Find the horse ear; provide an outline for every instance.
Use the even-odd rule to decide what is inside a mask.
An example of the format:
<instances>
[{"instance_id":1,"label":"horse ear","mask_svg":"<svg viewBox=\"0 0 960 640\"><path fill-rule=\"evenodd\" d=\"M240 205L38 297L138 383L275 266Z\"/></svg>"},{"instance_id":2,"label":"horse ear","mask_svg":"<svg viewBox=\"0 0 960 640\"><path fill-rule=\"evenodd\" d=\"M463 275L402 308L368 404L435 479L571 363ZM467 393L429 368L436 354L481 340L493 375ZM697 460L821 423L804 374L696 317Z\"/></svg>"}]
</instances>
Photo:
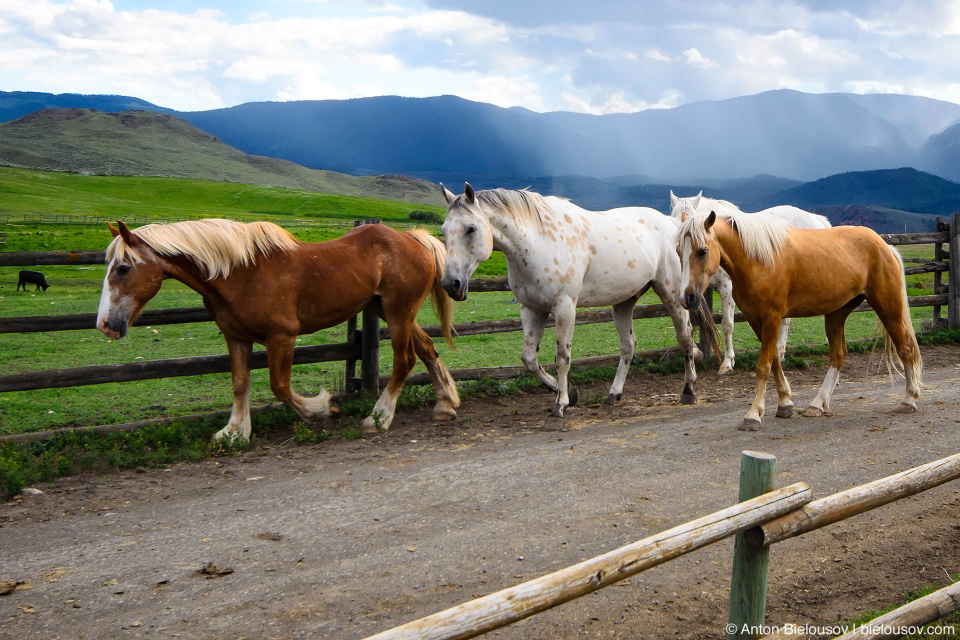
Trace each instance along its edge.
<instances>
[{"instance_id":1,"label":"horse ear","mask_svg":"<svg viewBox=\"0 0 960 640\"><path fill-rule=\"evenodd\" d=\"M705 220L704 225L705 231L709 231L712 227L716 221L717 217L715 211L711 211Z\"/></svg>"},{"instance_id":2,"label":"horse ear","mask_svg":"<svg viewBox=\"0 0 960 640\"><path fill-rule=\"evenodd\" d=\"M673 209L676 205L677 198L674 194L672 190L670 190L670 205Z\"/></svg>"},{"instance_id":3,"label":"horse ear","mask_svg":"<svg viewBox=\"0 0 960 640\"><path fill-rule=\"evenodd\" d=\"M700 201L702 196L702 190L701 190L696 197L695 202L695 207L699 206Z\"/></svg>"},{"instance_id":4,"label":"horse ear","mask_svg":"<svg viewBox=\"0 0 960 640\"><path fill-rule=\"evenodd\" d=\"M475 204L475 193L473 187L469 183L465 183L464 194L466 199L469 204Z\"/></svg>"},{"instance_id":5,"label":"horse ear","mask_svg":"<svg viewBox=\"0 0 960 640\"><path fill-rule=\"evenodd\" d=\"M122 237L125 243L129 246L135 246L138 241L137 237L133 235L129 228L127 226L122 220L118 220L119 233Z\"/></svg>"},{"instance_id":6,"label":"horse ear","mask_svg":"<svg viewBox=\"0 0 960 640\"><path fill-rule=\"evenodd\" d=\"M453 193L448 190L442 183L439 183L444 197L448 205L452 204L456 197Z\"/></svg>"},{"instance_id":7,"label":"horse ear","mask_svg":"<svg viewBox=\"0 0 960 640\"><path fill-rule=\"evenodd\" d=\"M107 224L112 236L114 238L120 235L120 230L112 226L112 225L108 220Z\"/></svg>"}]
</instances>

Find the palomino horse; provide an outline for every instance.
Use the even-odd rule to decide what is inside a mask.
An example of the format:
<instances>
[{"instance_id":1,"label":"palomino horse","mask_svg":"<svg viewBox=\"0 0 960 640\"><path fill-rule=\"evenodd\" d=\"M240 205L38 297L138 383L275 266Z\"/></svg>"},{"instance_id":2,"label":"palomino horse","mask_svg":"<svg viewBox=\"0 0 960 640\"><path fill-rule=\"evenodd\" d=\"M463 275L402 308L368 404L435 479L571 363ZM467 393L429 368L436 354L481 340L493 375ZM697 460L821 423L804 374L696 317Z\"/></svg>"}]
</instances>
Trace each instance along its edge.
<instances>
[{"instance_id":1,"label":"palomino horse","mask_svg":"<svg viewBox=\"0 0 960 640\"><path fill-rule=\"evenodd\" d=\"M106 253L108 264L96 325L106 336L120 339L148 301L157 294L164 279L175 278L198 292L225 339L231 362L234 401L230 421L214 438L250 437L251 428L248 398L250 364L254 342L265 345L268 357L271 389L277 398L289 405L306 421L338 414L325 389L315 398L305 398L291 391L290 378L296 337L345 322L371 303L389 327L395 362L389 383L363 426L367 432L389 428L403 382L419 356L426 366L436 391L435 419L454 420L459 399L452 377L439 359L430 338L415 322L416 315L429 293L448 342L452 345L452 303L440 286L445 250L443 243L421 230L402 233L381 225L362 225L339 239L318 243L302 243L281 227L267 222L242 223L210 219L140 227L133 231L120 221Z\"/></svg>"},{"instance_id":2,"label":"palomino horse","mask_svg":"<svg viewBox=\"0 0 960 640\"><path fill-rule=\"evenodd\" d=\"M722 327L725 340L724 356L718 374L723 376L733 368L735 361L733 338L735 306L732 293L732 283L725 271L721 267L709 283L720 294L721 304ZM744 213L735 205L727 201L702 197L702 191L697 196L681 198L675 196L671 189L670 194L671 217L680 222L687 216L715 212L722 218L728 218L732 214ZM829 221L826 217L787 205L782 205L756 212L756 215L769 215L779 219L792 227L808 229L818 229L832 227ZM778 353L781 359L784 355L789 331L790 319L784 318L781 325L777 345Z\"/></svg>"},{"instance_id":3,"label":"palomino horse","mask_svg":"<svg viewBox=\"0 0 960 640\"><path fill-rule=\"evenodd\" d=\"M894 367L894 350L903 366L906 382L905 396L896 411L915 412L922 376L922 362L910 315L902 258L873 231L866 227L846 226L818 230L794 229L772 217L738 214L725 220L713 213L688 217L681 226L677 250L682 260L682 305L695 304L720 266L726 270L733 283L733 297L762 343L756 368L757 388L755 399L740 428L744 430L758 430L764 411L764 390L772 368L778 391L777 417L791 417L793 410L790 387L782 370L775 346L781 320L785 317L806 317L824 315L831 362L823 383L803 415L818 416L829 410L829 403L847 352L844 331L845 319L864 299L873 307L886 333L885 354L888 367Z\"/></svg>"},{"instance_id":4,"label":"palomino horse","mask_svg":"<svg viewBox=\"0 0 960 640\"><path fill-rule=\"evenodd\" d=\"M447 253L442 285L454 300L466 299L469 277L494 249L502 250L507 261L509 286L521 306L521 319L524 331L523 364L537 379L558 394L552 416L562 421L565 408L577 403L578 393L567 386L576 307L611 306L620 341L619 368L604 404L608 410L621 398L625 379L635 350L632 313L638 299L651 285L671 315L679 343L685 352L685 381L681 401L687 404L697 401L692 386L696 382L695 358L701 356L691 336L689 317L678 303L680 264L673 246L677 227L672 220L650 208L625 208L602 212L588 212L565 200L531 192L496 189L476 192L466 183L464 195L456 196L441 185L449 207L443 227ZM539 363L537 354L549 313L555 316L557 380L548 374Z\"/></svg>"}]
</instances>

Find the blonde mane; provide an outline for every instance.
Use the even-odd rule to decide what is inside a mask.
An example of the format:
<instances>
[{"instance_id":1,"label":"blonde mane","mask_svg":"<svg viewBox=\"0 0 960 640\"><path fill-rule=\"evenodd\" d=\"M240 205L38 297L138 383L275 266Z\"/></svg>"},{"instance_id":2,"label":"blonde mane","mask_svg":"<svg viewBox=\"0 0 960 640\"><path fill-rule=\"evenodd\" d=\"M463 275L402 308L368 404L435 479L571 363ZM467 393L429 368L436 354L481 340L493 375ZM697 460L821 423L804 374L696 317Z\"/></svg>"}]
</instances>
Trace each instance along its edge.
<instances>
[{"instance_id":1,"label":"blonde mane","mask_svg":"<svg viewBox=\"0 0 960 640\"><path fill-rule=\"evenodd\" d=\"M540 229L543 227L543 210L552 211L541 194L526 190L511 190L499 188L487 190L482 190L475 192L476 200L482 205L501 213L510 215L519 223L525 223ZM464 195L459 195L450 208L459 207L469 211Z\"/></svg>"},{"instance_id":2,"label":"blonde mane","mask_svg":"<svg viewBox=\"0 0 960 640\"><path fill-rule=\"evenodd\" d=\"M284 229L270 222L259 221L247 224L221 219L205 219L196 221L186 221L169 224L150 224L136 229L131 232L158 254L166 256L182 255L190 259L207 272L208 278L227 277L237 267L255 264L258 255L265 255L276 248L286 251L296 249L298 245L297 239ZM107 262L113 260L142 262L143 258L123 241L122 236L117 236L106 249Z\"/></svg>"},{"instance_id":3,"label":"blonde mane","mask_svg":"<svg viewBox=\"0 0 960 640\"><path fill-rule=\"evenodd\" d=\"M728 221L737 232L741 245L748 257L766 264L771 264L786 244L788 225L772 216L758 216L742 213L720 215L716 218ZM709 237L713 236L713 230L707 231L704 224L709 214L700 214L688 217L681 225L679 237L684 238L688 233L694 243L701 246L707 243Z\"/></svg>"}]
</instances>

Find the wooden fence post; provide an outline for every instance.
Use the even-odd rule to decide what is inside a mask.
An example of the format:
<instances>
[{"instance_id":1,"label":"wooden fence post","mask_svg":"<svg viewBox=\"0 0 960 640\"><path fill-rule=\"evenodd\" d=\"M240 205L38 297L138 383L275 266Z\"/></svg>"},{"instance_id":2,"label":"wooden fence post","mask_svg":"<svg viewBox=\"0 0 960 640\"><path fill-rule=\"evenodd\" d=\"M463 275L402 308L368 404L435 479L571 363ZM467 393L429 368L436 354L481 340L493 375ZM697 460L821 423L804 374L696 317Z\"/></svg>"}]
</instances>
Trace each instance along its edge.
<instances>
[{"instance_id":1,"label":"wooden fence post","mask_svg":"<svg viewBox=\"0 0 960 640\"><path fill-rule=\"evenodd\" d=\"M379 319L369 306L362 311L361 338L361 359L360 390L369 391L375 394L379 394ZM362 221L354 220L354 228L366 224L380 224L380 219L368 218Z\"/></svg>"},{"instance_id":2,"label":"wooden fence post","mask_svg":"<svg viewBox=\"0 0 960 640\"><path fill-rule=\"evenodd\" d=\"M379 394L379 319L375 312L368 306L362 312L362 332L361 342L362 346L361 367L361 390Z\"/></svg>"},{"instance_id":3,"label":"wooden fence post","mask_svg":"<svg viewBox=\"0 0 960 640\"><path fill-rule=\"evenodd\" d=\"M735 538L729 614L727 629L727 640L745 640L760 637L765 620L766 595L769 560L769 547L765 548L766 553L758 553L760 549L750 548L741 532ZM753 451L742 451L739 491L739 503L755 498L774 489L776 457L769 454Z\"/></svg>"},{"instance_id":4,"label":"wooden fence post","mask_svg":"<svg viewBox=\"0 0 960 640\"><path fill-rule=\"evenodd\" d=\"M960 213L952 213L950 217L949 230L949 253L948 257L949 263L948 302L948 327L952 330L957 329L960 324Z\"/></svg>"},{"instance_id":5,"label":"wooden fence post","mask_svg":"<svg viewBox=\"0 0 960 640\"><path fill-rule=\"evenodd\" d=\"M355 393L358 389L356 382L356 359L347 359L345 362L344 385L343 392L347 394ZM355 316L347 320L346 341L349 344L358 344L360 337L357 333L357 317Z\"/></svg>"}]
</instances>

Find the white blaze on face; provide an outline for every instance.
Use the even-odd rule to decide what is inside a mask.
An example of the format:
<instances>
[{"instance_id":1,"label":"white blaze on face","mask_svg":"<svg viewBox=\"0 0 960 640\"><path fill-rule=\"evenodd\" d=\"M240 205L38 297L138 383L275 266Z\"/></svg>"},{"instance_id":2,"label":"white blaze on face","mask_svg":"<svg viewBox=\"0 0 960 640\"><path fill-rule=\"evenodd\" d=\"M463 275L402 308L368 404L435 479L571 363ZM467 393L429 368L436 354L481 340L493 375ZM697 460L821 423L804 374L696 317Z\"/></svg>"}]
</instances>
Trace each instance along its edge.
<instances>
[{"instance_id":1,"label":"white blaze on face","mask_svg":"<svg viewBox=\"0 0 960 640\"><path fill-rule=\"evenodd\" d=\"M108 264L102 289L101 298L99 304L96 325L97 328L105 327L109 316L109 312L111 307L112 297L108 283L109 274L114 262L112 261Z\"/></svg>"},{"instance_id":2,"label":"white blaze on face","mask_svg":"<svg viewBox=\"0 0 960 640\"><path fill-rule=\"evenodd\" d=\"M687 289L690 285L690 257L693 249L690 235L685 235L681 241L681 250L680 254L681 262L681 274L679 291L682 299Z\"/></svg>"}]
</instances>

